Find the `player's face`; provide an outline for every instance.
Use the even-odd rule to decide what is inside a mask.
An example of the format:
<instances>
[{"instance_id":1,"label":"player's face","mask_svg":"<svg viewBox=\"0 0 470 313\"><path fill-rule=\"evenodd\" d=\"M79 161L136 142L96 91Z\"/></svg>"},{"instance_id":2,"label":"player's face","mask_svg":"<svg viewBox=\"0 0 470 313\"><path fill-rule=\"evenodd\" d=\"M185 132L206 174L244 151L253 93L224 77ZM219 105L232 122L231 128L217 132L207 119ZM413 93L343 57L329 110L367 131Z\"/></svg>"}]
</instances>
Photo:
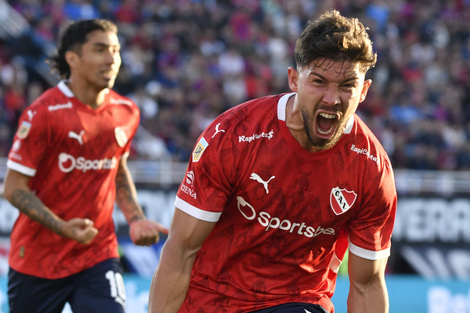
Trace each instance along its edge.
<instances>
[{"instance_id":1,"label":"player's face","mask_svg":"<svg viewBox=\"0 0 470 313\"><path fill-rule=\"evenodd\" d=\"M364 81L366 75L360 69L359 65L344 61L334 61L322 58L313 61L310 65L297 70L289 67L289 85L292 90L297 93L295 105L298 107L306 135L314 150L324 150L333 147L341 137L345 130L348 120L355 112L359 103L363 101L371 84L371 80Z\"/></svg>"},{"instance_id":2,"label":"player's face","mask_svg":"<svg viewBox=\"0 0 470 313\"><path fill-rule=\"evenodd\" d=\"M86 43L82 45L80 53L78 54L79 58L78 66L76 66L72 69L74 76L84 80L89 85L101 89L113 87L117 75L121 64L120 49L120 45L116 34L112 32L105 32L98 30L92 32L88 35L88 39Z\"/></svg>"}]
</instances>

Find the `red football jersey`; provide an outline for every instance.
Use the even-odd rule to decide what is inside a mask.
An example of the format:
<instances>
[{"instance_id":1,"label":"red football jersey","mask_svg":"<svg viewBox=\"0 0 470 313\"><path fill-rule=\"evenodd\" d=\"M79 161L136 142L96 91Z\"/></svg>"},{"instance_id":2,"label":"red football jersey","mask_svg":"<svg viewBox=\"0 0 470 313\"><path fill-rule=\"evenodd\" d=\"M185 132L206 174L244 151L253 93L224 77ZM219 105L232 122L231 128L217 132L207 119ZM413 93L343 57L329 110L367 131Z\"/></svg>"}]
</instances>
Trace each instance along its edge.
<instances>
[{"instance_id":1,"label":"red football jersey","mask_svg":"<svg viewBox=\"0 0 470 313\"><path fill-rule=\"evenodd\" d=\"M396 192L393 173L388 156L376 138L357 115L352 117L343 136L332 149L309 154L290 134L285 122L286 103L292 93L253 100L229 110L216 119L202 134L194 150L185 177L178 191L175 203L177 208L199 219L217 223L196 257L188 292L180 312L247 312L290 302L303 302L319 304L331 313L334 309L331 300L335 287L337 272L348 246L351 252L363 258L374 260L386 257L390 254L391 237L396 207Z\"/></svg>"},{"instance_id":2,"label":"red football jersey","mask_svg":"<svg viewBox=\"0 0 470 313\"><path fill-rule=\"evenodd\" d=\"M104 103L95 110L77 100L64 82L60 82L57 87L48 90L24 111L19 121L19 125L6 165L11 169L30 176L29 186L48 208L64 220L80 217L92 220L99 232L90 245L84 245L58 235L22 214L18 217L11 234L10 266L19 272L45 278L54 279L71 275L109 258L118 257L116 236L112 215L115 199L115 178L121 157L128 152L139 123L139 110L132 101L109 89Z\"/></svg>"}]
</instances>

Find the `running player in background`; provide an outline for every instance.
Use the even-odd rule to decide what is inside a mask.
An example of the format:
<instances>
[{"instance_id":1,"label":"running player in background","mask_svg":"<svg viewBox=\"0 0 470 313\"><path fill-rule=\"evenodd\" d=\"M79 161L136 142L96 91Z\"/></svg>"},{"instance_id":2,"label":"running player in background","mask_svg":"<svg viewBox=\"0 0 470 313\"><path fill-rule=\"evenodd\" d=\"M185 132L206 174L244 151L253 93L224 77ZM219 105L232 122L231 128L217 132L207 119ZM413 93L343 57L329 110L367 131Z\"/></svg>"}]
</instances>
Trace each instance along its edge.
<instances>
[{"instance_id":1,"label":"running player in background","mask_svg":"<svg viewBox=\"0 0 470 313\"><path fill-rule=\"evenodd\" d=\"M131 144L139 124L139 110L131 100L111 91L121 63L117 27L107 20L86 20L73 23L64 32L56 55L51 58L51 67L57 71L63 79L56 87L48 90L23 112L8 159L4 195L21 212L11 234L11 248L9 258L8 296L11 313L60 313L68 301L74 313L86 312L113 313L125 312L125 293L112 214L115 201L123 212L130 226L130 237L136 245L152 245L159 240L159 232L168 233L167 229L158 223L146 219L137 201L136 190L126 163Z\"/></svg>"},{"instance_id":2,"label":"running player in background","mask_svg":"<svg viewBox=\"0 0 470 313\"><path fill-rule=\"evenodd\" d=\"M296 43L295 54L296 68L288 68L288 82L293 93L269 96L246 102L223 113L203 132L193 152L185 177L178 190L172 226L151 286L149 304L149 313L183 312L274 312L278 313L333 312L334 308L331 298L335 289L337 272L348 247L350 288L348 300L348 313L388 313L388 297L384 274L389 253L397 200L393 172L387 155L379 142L354 111L365 98L372 81L364 78L367 70L376 64L376 56L365 27L357 19L342 17L338 11L329 11L308 25Z\"/></svg>"}]
</instances>

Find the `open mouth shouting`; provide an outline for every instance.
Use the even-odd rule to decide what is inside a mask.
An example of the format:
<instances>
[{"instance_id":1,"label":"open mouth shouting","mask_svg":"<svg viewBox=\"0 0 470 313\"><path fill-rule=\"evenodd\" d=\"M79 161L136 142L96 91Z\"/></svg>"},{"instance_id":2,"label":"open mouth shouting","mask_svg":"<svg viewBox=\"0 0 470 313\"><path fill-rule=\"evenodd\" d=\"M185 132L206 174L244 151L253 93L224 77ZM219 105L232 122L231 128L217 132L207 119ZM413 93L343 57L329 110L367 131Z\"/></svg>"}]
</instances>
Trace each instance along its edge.
<instances>
[{"instance_id":1,"label":"open mouth shouting","mask_svg":"<svg viewBox=\"0 0 470 313\"><path fill-rule=\"evenodd\" d=\"M316 115L315 122L315 135L319 138L327 140L333 137L339 124L340 118L340 114L336 112L318 111Z\"/></svg>"}]
</instances>

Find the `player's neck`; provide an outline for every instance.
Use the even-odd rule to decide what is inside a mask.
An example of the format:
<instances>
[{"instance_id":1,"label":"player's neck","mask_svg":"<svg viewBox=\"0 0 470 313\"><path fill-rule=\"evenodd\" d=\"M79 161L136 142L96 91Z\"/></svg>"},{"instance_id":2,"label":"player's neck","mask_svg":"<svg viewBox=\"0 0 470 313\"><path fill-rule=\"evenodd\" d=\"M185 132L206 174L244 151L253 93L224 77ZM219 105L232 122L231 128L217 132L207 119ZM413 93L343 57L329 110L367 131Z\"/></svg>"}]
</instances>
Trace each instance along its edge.
<instances>
[{"instance_id":1,"label":"player's neck","mask_svg":"<svg viewBox=\"0 0 470 313\"><path fill-rule=\"evenodd\" d=\"M107 88L103 89L92 86L83 82L78 82L80 81L70 79L70 80L66 82L68 86L78 100L84 104L87 105L93 109L96 109L104 102L107 91Z\"/></svg>"},{"instance_id":2,"label":"player's neck","mask_svg":"<svg viewBox=\"0 0 470 313\"><path fill-rule=\"evenodd\" d=\"M286 108L286 125L289 131L296 141L305 149L311 152L310 150L311 146L306 135L302 118L301 117L301 113L295 105L294 100L296 96L290 97L287 103Z\"/></svg>"}]
</instances>

